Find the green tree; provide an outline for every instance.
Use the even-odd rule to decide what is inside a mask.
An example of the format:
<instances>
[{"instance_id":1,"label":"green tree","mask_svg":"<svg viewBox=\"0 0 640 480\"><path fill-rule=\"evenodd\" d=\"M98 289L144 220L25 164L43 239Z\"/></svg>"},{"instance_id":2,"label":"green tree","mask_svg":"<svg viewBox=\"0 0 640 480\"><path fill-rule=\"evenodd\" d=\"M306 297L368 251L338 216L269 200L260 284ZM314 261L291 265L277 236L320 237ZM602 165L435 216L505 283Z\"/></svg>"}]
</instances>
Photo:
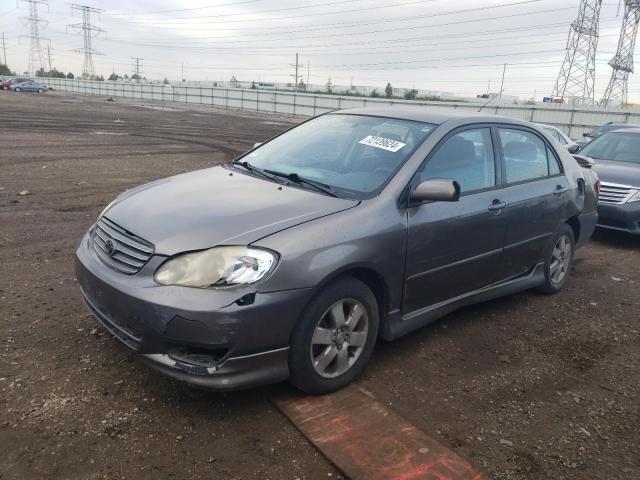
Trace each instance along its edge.
<instances>
[{"instance_id":1,"label":"green tree","mask_svg":"<svg viewBox=\"0 0 640 480\"><path fill-rule=\"evenodd\" d=\"M66 77L69 79L74 79L75 77L73 73L69 72Z\"/></svg>"},{"instance_id":2,"label":"green tree","mask_svg":"<svg viewBox=\"0 0 640 480\"><path fill-rule=\"evenodd\" d=\"M14 74L7 65L3 64L0 64L0 75L7 76L9 76L14 75Z\"/></svg>"},{"instance_id":3,"label":"green tree","mask_svg":"<svg viewBox=\"0 0 640 480\"><path fill-rule=\"evenodd\" d=\"M385 95L387 98L391 98L393 94L393 88L391 84L389 83L388 83L385 89Z\"/></svg>"},{"instance_id":4,"label":"green tree","mask_svg":"<svg viewBox=\"0 0 640 480\"><path fill-rule=\"evenodd\" d=\"M108 78L109 81L117 81L119 77L118 76L114 71Z\"/></svg>"},{"instance_id":5,"label":"green tree","mask_svg":"<svg viewBox=\"0 0 640 480\"><path fill-rule=\"evenodd\" d=\"M380 96L380 95L375 88L371 93L370 96L372 98L379 98Z\"/></svg>"},{"instance_id":6,"label":"green tree","mask_svg":"<svg viewBox=\"0 0 640 480\"><path fill-rule=\"evenodd\" d=\"M302 79L301 79L298 85L298 91L305 92L306 92L307 88L307 87Z\"/></svg>"},{"instance_id":7,"label":"green tree","mask_svg":"<svg viewBox=\"0 0 640 480\"><path fill-rule=\"evenodd\" d=\"M170 84L170 80L169 82L168 78L165 77L163 81L163 84L167 85Z\"/></svg>"}]
</instances>

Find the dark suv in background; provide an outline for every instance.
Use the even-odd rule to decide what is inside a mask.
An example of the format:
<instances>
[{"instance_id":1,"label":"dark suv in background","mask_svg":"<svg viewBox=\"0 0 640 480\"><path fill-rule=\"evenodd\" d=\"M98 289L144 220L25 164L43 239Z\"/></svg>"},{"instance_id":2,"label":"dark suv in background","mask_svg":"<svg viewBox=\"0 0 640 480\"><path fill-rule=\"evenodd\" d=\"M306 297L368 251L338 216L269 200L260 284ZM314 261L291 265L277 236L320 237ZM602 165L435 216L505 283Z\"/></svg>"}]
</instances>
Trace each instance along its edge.
<instances>
[{"instance_id":1,"label":"dark suv in background","mask_svg":"<svg viewBox=\"0 0 640 480\"><path fill-rule=\"evenodd\" d=\"M608 122L591 132L583 134L584 140L577 140L576 142L580 147L584 147L586 145L590 142L598 138L608 132L621 129L632 128L640 128L640 125L636 124L623 123L615 122Z\"/></svg>"}]
</instances>

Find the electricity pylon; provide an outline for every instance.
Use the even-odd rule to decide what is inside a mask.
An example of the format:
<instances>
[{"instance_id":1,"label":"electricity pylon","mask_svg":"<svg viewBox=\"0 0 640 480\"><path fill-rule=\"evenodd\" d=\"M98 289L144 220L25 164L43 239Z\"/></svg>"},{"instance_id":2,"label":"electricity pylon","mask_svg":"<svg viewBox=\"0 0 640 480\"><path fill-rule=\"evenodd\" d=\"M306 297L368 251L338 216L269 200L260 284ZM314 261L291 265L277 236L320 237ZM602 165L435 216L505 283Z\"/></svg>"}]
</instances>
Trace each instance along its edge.
<instances>
[{"instance_id":1,"label":"electricity pylon","mask_svg":"<svg viewBox=\"0 0 640 480\"><path fill-rule=\"evenodd\" d=\"M40 19L38 11L38 5L44 5L48 6L47 0L20 0L29 4L29 17L20 17L29 27L30 31L29 35L22 35L21 38L28 38L30 42L28 65L28 71L30 75L35 76L36 72L40 69L44 70L45 64L41 41L45 39L40 36L41 30L45 28L48 22Z\"/></svg>"},{"instance_id":2,"label":"electricity pylon","mask_svg":"<svg viewBox=\"0 0 640 480\"><path fill-rule=\"evenodd\" d=\"M602 0L581 0L578 17L571 25L566 50L566 55L552 93L552 97L563 98L572 97L580 103L594 104L595 100L594 92L595 80L596 53L599 37L599 22Z\"/></svg>"},{"instance_id":3,"label":"electricity pylon","mask_svg":"<svg viewBox=\"0 0 640 480\"><path fill-rule=\"evenodd\" d=\"M71 4L71 9L72 15L79 13L82 15L82 23L69 25L68 27L78 32L82 30L84 44L83 48L72 50L75 52L82 53L84 57L83 63L82 76L86 78L91 78L95 76L95 72L93 60L93 55L102 55L102 53L92 48L92 41L93 37L105 31L91 24L91 13L98 14L103 10L83 5Z\"/></svg>"},{"instance_id":4,"label":"electricity pylon","mask_svg":"<svg viewBox=\"0 0 640 480\"><path fill-rule=\"evenodd\" d=\"M615 55L609 64L613 69L611 79L600 103L601 106L606 107L617 105L624 107L628 100L628 80L629 74L634 72L634 51L640 20L640 0L625 0L625 11L617 51Z\"/></svg>"}]
</instances>

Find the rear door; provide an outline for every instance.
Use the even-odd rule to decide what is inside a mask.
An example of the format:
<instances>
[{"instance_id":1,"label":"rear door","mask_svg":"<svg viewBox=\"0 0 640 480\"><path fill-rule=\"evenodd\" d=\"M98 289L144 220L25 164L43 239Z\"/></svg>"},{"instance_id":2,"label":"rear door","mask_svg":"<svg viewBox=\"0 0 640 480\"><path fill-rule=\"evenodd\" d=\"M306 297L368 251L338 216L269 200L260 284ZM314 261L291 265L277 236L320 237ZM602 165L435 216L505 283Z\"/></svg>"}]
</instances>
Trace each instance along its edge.
<instances>
[{"instance_id":1,"label":"rear door","mask_svg":"<svg viewBox=\"0 0 640 480\"><path fill-rule=\"evenodd\" d=\"M475 125L453 131L435 148L411 182L414 186L425 180L439 178L455 180L461 185L461 199L456 202L429 202L408 209L408 238L403 307L403 314L439 303L490 284L495 280L496 266L500 258L506 227L502 213L501 173L496 160L496 150L490 125Z\"/></svg>"},{"instance_id":2,"label":"rear door","mask_svg":"<svg viewBox=\"0 0 640 480\"><path fill-rule=\"evenodd\" d=\"M505 186L504 197L507 205L504 211L504 217L507 222L503 259L500 263L500 281L529 273L542 258L544 252L560 223L566 218L569 190L569 183L561 168L561 164L552 146L539 134L531 129L519 126L498 126L496 130Z\"/></svg>"}]
</instances>

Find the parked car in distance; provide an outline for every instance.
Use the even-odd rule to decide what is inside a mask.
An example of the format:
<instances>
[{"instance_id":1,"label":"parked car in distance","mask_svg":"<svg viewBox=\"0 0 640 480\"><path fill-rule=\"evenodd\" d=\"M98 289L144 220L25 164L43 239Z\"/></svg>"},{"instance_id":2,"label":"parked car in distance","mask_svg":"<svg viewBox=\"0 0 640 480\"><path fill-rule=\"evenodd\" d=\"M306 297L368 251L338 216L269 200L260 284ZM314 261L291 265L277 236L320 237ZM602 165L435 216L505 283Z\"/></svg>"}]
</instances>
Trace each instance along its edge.
<instances>
[{"instance_id":1,"label":"parked car in distance","mask_svg":"<svg viewBox=\"0 0 640 480\"><path fill-rule=\"evenodd\" d=\"M108 205L76 247L76 276L86 305L104 327L133 350L144 362L172 377L205 388L221 390L252 386L284 380L313 395L345 387L362 372L379 338L394 340L460 307L535 287L547 294L559 293L569 277L576 247L586 244L597 224L597 197L593 172L583 168L545 132L530 123L502 117L433 112L428 109L396 106L355 109L321 115L269 140L227 164L159 180L125 192Z\"/></svg>"},{"instance_id":2,"label":"parked car in distance","mask_svg":"<svg viewBox=\"0 0 640 480\"><path fill-rule=\"evenodd\" d=\"M636 124L623 123L615 122L609 122L601 126L591 132L585 133L583 134L584 140L576 140L576 142L581 148L590 142L598 138L604 134L608 132L620 129L629 128L640 128L640 125Z\"/></svg>"},{"instance_id":3,"label":"parked car in distance","mask_svg":"<svg viewBox=\"0 0 640 480\"><path fill-rule=\"evenodd\" d=\"M601 190L598 207L599 215L598 226L604 228L618 230L640 235L640 128L629 128L606 133L588 144L579 153L596 160L594 168L597 172L601 181Z\"/></svg>"},{"instance_id":4,"label":"parked car in distance","mask_svg":"<svg viewBox=\"0 0 640 480\"><path fill-rule=\"evenodd\" d=\"M32 92L41 93L45 92L49 89L46 85L36 82L32 80L27 80L27 81L10 86L9 89L18 92Z\"/></svg>"},{"instance_id":5,"label":"parked car in distance","mask_svg":"<svg viewBox=\"0 0 640 480\"><path fill-rule=\"evenodd\" d=\"M575 153L579 150L580 146L576 142L571 139L563 132L558 128L554 126L545 124L536 124L549 132L557 141L571 153Z\"/></svg>"},{"instance_id":6,"label":"parked car in distance","mask_svg":"<svg viewBox=\"0 0 640 480\"><path fill-rule=\"evenodd\" d=\"M23 77L18 77L8 80L7 80L0 82L0 88L7 90L13 85L14 85L25 82L30 80L29 78Z\"/></svg>"}]
</instances>

